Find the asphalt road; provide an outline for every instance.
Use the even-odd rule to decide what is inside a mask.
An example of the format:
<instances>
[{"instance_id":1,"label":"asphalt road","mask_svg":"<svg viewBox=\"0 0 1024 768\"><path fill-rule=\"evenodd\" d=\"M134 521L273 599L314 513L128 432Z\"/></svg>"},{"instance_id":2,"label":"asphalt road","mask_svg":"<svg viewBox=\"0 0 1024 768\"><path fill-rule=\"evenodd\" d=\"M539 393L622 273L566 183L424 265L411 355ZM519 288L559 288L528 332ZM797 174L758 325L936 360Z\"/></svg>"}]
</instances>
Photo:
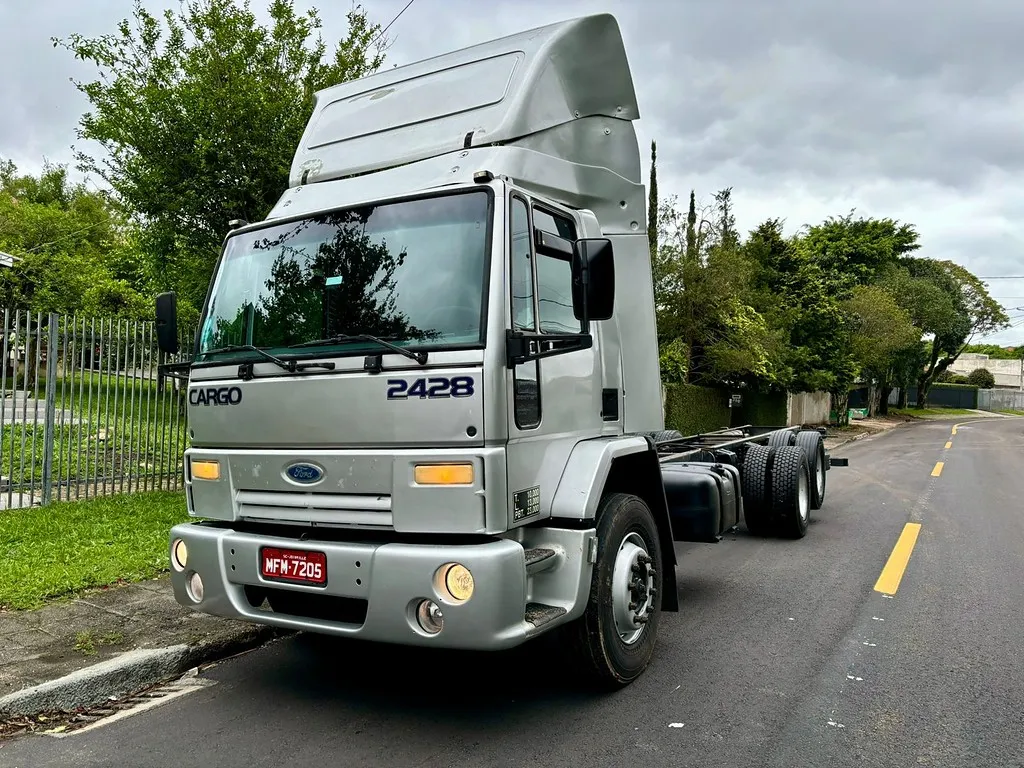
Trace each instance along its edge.
<instances>
[{"instance_id":1,"label":"asphalt road","mask_svg":"<svg viewBox=\"0 0 1024 768\"><path fill-rule=\"evenodd\" d=\"M976 768L1024 766L1024 419L989 420L951 429L952 421L916 425L848 446L852 466L829 473L829 497L804 541L758 541L741 532L718 545L680 546L681 613L666 615L654 664L638 682L614 695L592 697L567 687L550 648L528 646L496 657L430 653L300 636L227 661L203 674L215 684L144 713L63 739L28 735L0 749L0 766L43 768L50 766L359 766L397 768L408 766L731 766L754 767L932 766ZM887 598L874 588L887 562L907 522L922 526L896 594Z\"/></svg>"}]
</instances>

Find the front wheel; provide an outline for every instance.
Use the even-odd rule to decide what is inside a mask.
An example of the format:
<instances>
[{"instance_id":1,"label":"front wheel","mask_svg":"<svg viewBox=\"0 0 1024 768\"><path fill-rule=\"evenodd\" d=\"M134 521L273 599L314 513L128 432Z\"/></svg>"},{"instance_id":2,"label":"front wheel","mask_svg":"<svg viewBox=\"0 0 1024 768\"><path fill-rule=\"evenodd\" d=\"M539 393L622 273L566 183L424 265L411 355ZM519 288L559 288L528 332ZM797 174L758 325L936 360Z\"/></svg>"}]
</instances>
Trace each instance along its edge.
<instances>
[{"instance_id":1,"label":"front wheel","mask_svg":"<svg viewBox=\"0 0 1024 768\"><path fill-rule=\"evenodd\" d=\"M663 560L656 523L648 505L637 496L615 493L602 499L598 512L598 550L587 607L583 616L572 626L574 654L586 679L604 688L620 688L635 680L647 667L652 657L658 630L661 602L659 587Z\"/></svg>"}]
</instances>

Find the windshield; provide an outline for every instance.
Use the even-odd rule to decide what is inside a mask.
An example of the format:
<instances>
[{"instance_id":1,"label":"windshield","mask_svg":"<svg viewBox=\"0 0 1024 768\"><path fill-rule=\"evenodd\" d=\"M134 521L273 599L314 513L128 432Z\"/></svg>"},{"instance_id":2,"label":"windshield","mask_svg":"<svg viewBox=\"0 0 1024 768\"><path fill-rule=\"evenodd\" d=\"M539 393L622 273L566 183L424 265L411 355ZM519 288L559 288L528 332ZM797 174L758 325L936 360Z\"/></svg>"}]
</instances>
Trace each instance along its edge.
<instances>
[{"instance_id":1,"label":"windshield","mask_svg":"<svg viewBox=\"0 0 1024 768\"><path fill-rule=\"evenodd\" d=\"M292 346L337 336L372 335L402 346L430 347L483 344L484 324L482 314L486 275L488 194L480 191L336 211L229 237L202 324L197 361L207 360L221 348L247 344L279 353ZM316 354L381 349L367 341L339 343L316 348ZM253 352L236 351L229 354L251 357ZM312 352L295 349L290 354Z\"/></svg>"}]
</instances>

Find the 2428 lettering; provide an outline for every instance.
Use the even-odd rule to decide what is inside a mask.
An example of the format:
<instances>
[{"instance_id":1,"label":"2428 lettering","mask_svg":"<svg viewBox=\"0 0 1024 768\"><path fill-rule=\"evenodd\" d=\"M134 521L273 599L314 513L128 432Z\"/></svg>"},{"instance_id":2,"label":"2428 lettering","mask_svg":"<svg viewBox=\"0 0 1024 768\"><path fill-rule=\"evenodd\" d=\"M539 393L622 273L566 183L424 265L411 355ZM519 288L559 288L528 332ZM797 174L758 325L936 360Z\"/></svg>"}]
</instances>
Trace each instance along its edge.
<instances>
[{"instance_id":1,"label":"2428 lettering","mask_svg":"<svg viewBox=\"0 0 1024 768\"><path fill-rule=\"evenodd\" d=\"M452 378L442 377L418 378L414 380L392 379L387 380L387 400L416 398L425 399L435 399L473 397L475 390L475 383L473 378L468 376L457 376Z\"/></svg>"}]
</instances>

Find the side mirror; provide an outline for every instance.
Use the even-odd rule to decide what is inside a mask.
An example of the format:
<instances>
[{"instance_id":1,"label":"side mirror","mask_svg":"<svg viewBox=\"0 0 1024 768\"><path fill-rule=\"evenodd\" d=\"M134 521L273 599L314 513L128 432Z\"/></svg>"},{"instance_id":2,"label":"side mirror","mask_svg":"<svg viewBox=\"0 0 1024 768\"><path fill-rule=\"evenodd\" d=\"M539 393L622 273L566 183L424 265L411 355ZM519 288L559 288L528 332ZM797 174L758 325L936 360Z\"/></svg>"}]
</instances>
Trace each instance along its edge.
<instances>
[{"instance_id":1,"label":"side mirror","mask_svg":"<svg viewBox=\"0 0 1024 768\"><path fill-rule=\"evenodd\" d=\"M582 321L611 319L614 310L615 280L613 249L611 241L605 238L578 239L574 245L571 265L572 269L572 299L575 318Z\"/></svg>"},{"instance_id":2,"label":"side mirror","mask_svg":"<svg viewBox=\"0 0 1024 768\"><path fill-rule=\"evenodd\" d=\"M168 292L156 296L156 331L159 350L167 354L176 354L179 350L177 320L176 293Z\"/></svg>"}]
</instances>

